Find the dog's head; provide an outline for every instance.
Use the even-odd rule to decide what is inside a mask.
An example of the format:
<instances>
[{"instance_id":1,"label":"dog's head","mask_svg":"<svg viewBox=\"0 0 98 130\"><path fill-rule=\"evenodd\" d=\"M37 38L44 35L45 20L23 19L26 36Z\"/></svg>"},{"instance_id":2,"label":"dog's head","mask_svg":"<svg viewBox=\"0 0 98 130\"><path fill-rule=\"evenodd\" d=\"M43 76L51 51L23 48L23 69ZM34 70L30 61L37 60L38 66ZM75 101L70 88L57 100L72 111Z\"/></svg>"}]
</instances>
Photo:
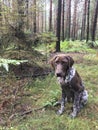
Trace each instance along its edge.
<instances>
[{"instance_id":1,"label":"dog's head","mask_svg":"<svg viewBox=\"0 0 98 130\"><path fill-rule=\"evenodd\" d=\"M50 60L50 62L52 66L55 71L55 75L58 77L65 77L66 76L68 71L71 66L72 68L73 63L74 65L74 60L71 58L73 57L67 56L64 54L60 54L55 56Z\"/></svg>"}]
</instances>

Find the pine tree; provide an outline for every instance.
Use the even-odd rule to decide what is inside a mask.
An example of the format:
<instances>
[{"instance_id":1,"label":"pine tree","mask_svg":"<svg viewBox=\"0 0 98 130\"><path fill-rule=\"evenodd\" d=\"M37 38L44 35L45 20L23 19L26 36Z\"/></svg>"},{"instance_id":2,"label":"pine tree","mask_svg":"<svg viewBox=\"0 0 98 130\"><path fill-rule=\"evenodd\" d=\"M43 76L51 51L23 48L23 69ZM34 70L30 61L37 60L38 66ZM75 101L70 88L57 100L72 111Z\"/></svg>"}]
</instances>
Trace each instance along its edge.
<instances>
[{"instance_id":1,"label":"pine tree","mask_svg":"<svg viewBox=\"0 0 98 130\"><path fill-rule=\"evenodd\" d=\"M88 42L89 38L89 23L90 15L89 17L90 13L90 0L88 0L88 8L87 21L87 31L86 42Z\"/></svg>"},{"instance_id":2,"label":"pine tree","mask_svg":"<svg viewBox=\"0 0 98 130\"><path fill-rule=\"evenodd\" d=\"M97 24L98 12L98 0L96 0L96 5L94 18L93 24L92 35L92 41L95 41L96 30Z\"/></svg>"},{"instance_id":3,"label":"pine tree","mask_svg":"<svg viewBox=\"0 0 98 130\"><path fill-rule=\"evenodd\" d=\"M60 34L61 30L61 10L62 0L58 0L58 7L57 18L57 22L56 35L57 39L56 46L56 52L60 52L60 36L61 32Z\"/></svg>"}]
</instances>

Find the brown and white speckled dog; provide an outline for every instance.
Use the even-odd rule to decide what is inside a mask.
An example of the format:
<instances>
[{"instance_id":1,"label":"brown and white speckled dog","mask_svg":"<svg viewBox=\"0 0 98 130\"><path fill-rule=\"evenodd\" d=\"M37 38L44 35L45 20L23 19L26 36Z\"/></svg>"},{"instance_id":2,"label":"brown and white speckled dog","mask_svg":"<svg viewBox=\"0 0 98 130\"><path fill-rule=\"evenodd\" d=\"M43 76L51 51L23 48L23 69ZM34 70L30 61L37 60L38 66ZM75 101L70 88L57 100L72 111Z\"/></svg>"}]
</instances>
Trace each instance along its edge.
<instances>
[{"instance_id":1,"label":"brown and white speckled dog","mask_svg":"<svg viewBox=\"0 0 98 130\"><path fill-rule=\"evenodd\" d=\"M61 108L58 110L57 114L61 115L64 111L64 109L66 101L73 101L73 110L71 114L69 115L73 118L76 117L81 108L87 103L88 98L88 94L84 87L83 83L82 82L81 78L78 73L73 67L74 61L71 56L67 56L64 54L57 54L59 55L55 55L50 61L50 62L52 66L55 71L55 76L57 77L58 81L61 86L62 92L62 98L60 104L61 104Z\"/></svg>"}]
</instances>

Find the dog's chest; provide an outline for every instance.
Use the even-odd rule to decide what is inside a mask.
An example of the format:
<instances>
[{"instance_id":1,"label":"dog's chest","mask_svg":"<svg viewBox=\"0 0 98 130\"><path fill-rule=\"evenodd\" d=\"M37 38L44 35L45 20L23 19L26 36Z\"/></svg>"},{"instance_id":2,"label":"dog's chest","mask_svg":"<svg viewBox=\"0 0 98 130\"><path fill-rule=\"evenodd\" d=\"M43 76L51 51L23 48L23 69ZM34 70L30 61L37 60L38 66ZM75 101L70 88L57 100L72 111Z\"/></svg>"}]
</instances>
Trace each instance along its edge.
<instances>
[{"instance_id":1,"label":"dog's chest","mask_svg":"<svg viewBox=\"0 0 98 130\"><path fill-rule=\"evenodd\" d=\"M72 67L68 70L68 74L64 77L57 77L58 82L61 86L62 85L66 86L66 84L70 83L74 76L75 76L76 70Z\"/></svg>"},{"instance_id":2,"label":"dog's chest","mask_svg":"<svg viewBox=\"0 0 98 130\"><path fill-rule=\"evenodd\" d=\"M74 94L74 90L70 84L66 84L60 87L62 88L62 89L67 96L70 96Z\"/></svg>"}]
</instances>

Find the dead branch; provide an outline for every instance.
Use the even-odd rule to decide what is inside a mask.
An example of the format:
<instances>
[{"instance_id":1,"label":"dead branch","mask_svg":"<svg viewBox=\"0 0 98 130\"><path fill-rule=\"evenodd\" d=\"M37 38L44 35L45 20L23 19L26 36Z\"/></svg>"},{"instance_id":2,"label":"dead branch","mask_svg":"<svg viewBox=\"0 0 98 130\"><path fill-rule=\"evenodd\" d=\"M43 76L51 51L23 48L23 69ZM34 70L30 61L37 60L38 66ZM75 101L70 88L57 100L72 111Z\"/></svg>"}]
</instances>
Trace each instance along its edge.
<instances>
[{"instance_id":1,"label":"dead branch","mask_svg":"<svg viewBox=\"0 0 98 130\"><path fill-rule=\"evenodd\" d=\"M22 116L23 116L31 113L35 111L42 110L40 109L44 109L48 106L47 105L39 108L32 109L24 112L19 115Z\"/></svg>"}]
</instances>

